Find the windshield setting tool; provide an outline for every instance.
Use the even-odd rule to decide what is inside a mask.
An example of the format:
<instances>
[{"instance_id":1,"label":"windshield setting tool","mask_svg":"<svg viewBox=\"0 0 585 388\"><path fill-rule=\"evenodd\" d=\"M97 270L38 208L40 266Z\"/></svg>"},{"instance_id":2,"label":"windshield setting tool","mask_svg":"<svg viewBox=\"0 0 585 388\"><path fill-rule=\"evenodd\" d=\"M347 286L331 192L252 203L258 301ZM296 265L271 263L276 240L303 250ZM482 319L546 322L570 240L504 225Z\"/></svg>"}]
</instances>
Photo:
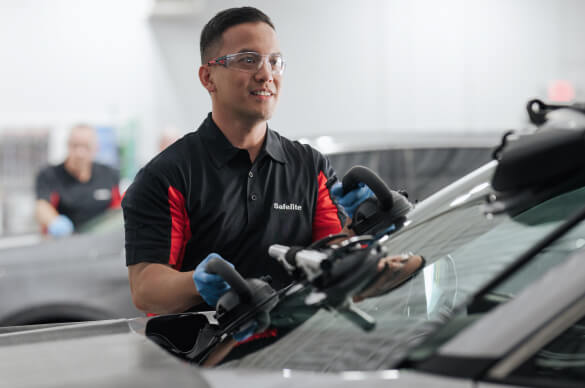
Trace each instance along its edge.
<instances>
[{"instance_id":1,"label":"windshield setting tool","mask_svg":"<svg viewBox=\"0 0 585 388\"><path fill-rule=\"evenodd\" d=\"M219 298L217 303L215 316L219 323L220 328L227 334L233 334L237 332L253 319L258 323L257 331L263 331L269 326L270 322L268 312L278 304L278 294L269 284L271 280L269 276L263 277L259 279L253 278L245 279L230 265L226 262L216 258L213 258L207 263L206 272L219 275L230 285L231 289Z\"/></svg>"},{"instance_id":2,"label":"windshield setting tool","mask_svg":"<svg viewBox=\"0 0 585 388\"><path fill-rule=\"evenodd\" d=\"M367 199L359 205L353 215L350 228L354 230L357 235L362 235L369 234L377 236L385 233L391 230L396 230L400 228L406 220L406 214L412 209L413 205L408 199L406 194L398 191L391 190L386 184L375 172L368 168L363 166L353 166L345 175L342 180L343 191L344 195L358 187L362 183L368 186L374 193L375 197L371 197Z\"/></svg>"},{"instance_id":3,"label":"windshield setting tool","mask_svg":"<svg viewBox=\"0 0 585 388\"><path fill-rule=\"evenodd\" d=\"M526 106L527 111L531 122L536 125L541 125L545 123L548 119L550 113L556 110L572 110L576 112L585 113L585 103L575 103L571 105L563 104L546 104L541 100L537 99L533 99L528 102Z\"/></svg>"},{"instance_id":4,"label":"windshield setting tool","mask_svg":"<svg viewBox=\"0 0 585 388\"><path fill-rule=\"evenodd\" d=\"M353 303L352 297L376 280L380 273L377 269L378 261L386 255L385 248L374 241L372 236L355 236L338 244L319 248L319 244L305 248L285 246L276 244L269 247L269 254L280 262L296 281L309 283L313 288L312 292L305 298L305 304L335 310L367 332L371 330L376 326L375 319L361 310Z\"/></svg>"},{"instance_id":5,"label":"windshield setting tool","mask_svg":"<svg viewBox=\"0 0 585 388\"><path fill-rule=\"evenodd\" d=\"M490 214L499 214L505 212L515 215L547 199L580 186L585 180L585 155L584 151L585 137L585 109L581 103L568 106L546 105L539 100L533 100L528 103L528 111L532 121L539 124L538 131L531 133L518 133L508 132L503 136L501 144L494 150L493 158L499 161L490 184L495 191L488 196L484 212ZM533 115L542 115L535 119Z\"/></svg>"},{"instance_id":6,"label":"windshield setting tool","mask_svg":"<svg viewBox=\"0 0 585 388\"><path fill-rule=\"evenodd\" d=\"M217 344L227 337L246 329L254 320L257 324L256 333L265 330L270 324L269 312L278 304L279 294L270 285L270 277L244 279L231 264L217 258L212 258L206 265L206 272L219 275L230 285L231 289L221 296L217 303L214 317L216 321L205 319L201 313L189 313L151 318L147 323L146 334L166 349L182 358L186 359L192 362L201 363L206 359ZM179 340L172 340L177 335L172 328L183 332L190 330L188 337L194 339L190 342L183 338ZM180 340L189 344L176 345Z\"/></svg>"}]
</instances>

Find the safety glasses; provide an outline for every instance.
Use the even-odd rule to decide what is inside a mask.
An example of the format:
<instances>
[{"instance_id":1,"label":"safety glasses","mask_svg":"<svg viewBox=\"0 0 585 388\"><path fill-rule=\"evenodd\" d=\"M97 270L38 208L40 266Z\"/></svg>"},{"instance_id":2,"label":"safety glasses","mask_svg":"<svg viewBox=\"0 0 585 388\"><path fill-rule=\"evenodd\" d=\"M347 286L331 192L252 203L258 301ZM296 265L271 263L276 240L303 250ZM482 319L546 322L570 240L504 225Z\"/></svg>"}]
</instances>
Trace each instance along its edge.
<instances>
[{"instance_id":1,"label":"safety glasses","mask_svg":"<svg viewBox=\"0 0 585 388\"><path fill-rule=\"evenodd\" d=\"M216 58L208 62L207 65L220 65L229 68L251 73L255 73L260 70L266 61L270 66L273 74L283 75L285 66L285 62L281 54L278 53L262 55L255 52L241 52L243 53L230 54Z\"/></svg>"}]
</instances>

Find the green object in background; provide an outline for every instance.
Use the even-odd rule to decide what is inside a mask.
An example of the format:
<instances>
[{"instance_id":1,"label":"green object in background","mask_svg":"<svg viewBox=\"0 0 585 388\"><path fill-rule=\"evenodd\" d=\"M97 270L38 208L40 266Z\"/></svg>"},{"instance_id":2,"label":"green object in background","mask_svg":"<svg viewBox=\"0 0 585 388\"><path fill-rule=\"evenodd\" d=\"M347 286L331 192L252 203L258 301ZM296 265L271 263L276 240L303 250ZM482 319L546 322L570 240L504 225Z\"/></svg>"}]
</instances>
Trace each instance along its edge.
<instances>
[{"instance_id":1,"label":"green object in background","mask_svg":"<svg viewBox=\"0 0 585 388\"><path fill-rule=\"evenodd\" d=\"M127 122L119 127L119 143L120 165L120 175L121 179L133 180L133 179L137 172L136 151L136 136L139 130L140 124L138 119L133 118L128 120Z\"/></svg>"}]
</instances>

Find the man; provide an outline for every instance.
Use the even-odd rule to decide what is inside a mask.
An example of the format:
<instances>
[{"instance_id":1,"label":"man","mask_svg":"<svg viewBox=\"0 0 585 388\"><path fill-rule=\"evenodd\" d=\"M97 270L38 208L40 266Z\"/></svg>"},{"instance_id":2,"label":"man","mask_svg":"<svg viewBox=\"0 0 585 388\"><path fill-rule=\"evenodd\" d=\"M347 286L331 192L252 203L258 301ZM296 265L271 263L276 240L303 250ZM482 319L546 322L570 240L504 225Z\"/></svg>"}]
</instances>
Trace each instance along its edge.
<instances>
[{"instance_id":1,"label":"man","mask_svg":"<svg viewBox=\"0 0 585 388\"><path fill-rule=\"evenodd\" d=\"M274 26L268 16L253 7L242 7L222 11L209 21L202 31L200 44L202 64L199 69L199 80L211 97L212 111L196 131L185 136L158 155L141 170L122 201L125 219L126 255L133 301L140 310L157 314L182 312L205 302L212 307L229 287L220 277L206 272L205 265L211 257L226 258L245 278L271 274L274 288L279 289L290 281L285 271L267 252L269 245L276 243L303 246L328 235L341 232L346 222L346 216L331 199L330 188L336 178L328 160L311 147L286 139L267 127L267 122L271 117L279 99L285 63L278 42Z\"/></svg>"},{"instance_id":2,"label":"man","mask_svg":"<svg viewBox=\"0 0 585 388\"><path fill-rule=\"evenodd\" d=\"M68 154L65 161L59 165L46 167L36 177L36 217L43 231L54 237L62 237L70 234L82 224L109 209L119 207L121 199L118 187L119 175L117 171L109 167L93 161L97 150L97 138L94 128L85 124L81 124L72 127L68 141Z\"/></svg>"}]
</instances>

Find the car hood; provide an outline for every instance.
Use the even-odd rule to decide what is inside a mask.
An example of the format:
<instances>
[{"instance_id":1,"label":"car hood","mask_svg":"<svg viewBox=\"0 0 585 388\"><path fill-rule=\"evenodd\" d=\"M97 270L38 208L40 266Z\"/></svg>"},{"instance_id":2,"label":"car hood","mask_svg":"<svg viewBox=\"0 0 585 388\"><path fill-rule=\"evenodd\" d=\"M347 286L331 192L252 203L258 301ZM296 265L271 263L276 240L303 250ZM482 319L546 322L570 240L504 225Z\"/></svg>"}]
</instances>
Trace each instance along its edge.
<instances>
[{"instance_id":1,"label":"car hood","mask_svg":"<svg viewBox=\"0 0 585 388\"><path fill-rule=\"evenodd\" d=\"M31 327L23 328L23 331L7 332L0 334L0 373L2 383L12 387L116 387L174 386L186 386L209 387L204 378L197 369L180 361L137 332L141 330L142 319L126 320L114 320L63 325L55 325L38 329Z\"/></svg>"},{"instance_id":2,"label":"car hood","mask_svg":"<svg viewBox=\"0 0 585 388\"><path fill-rule=\"evenodd\" d=\"M168 353L143 335L147 318L135 318L71 324L51 325L6 328L0 332L0 374L3 385L13 387L102 387L106 386L127 387L195 386L200 387L252 386L256 388L280 386L328 387L396 387L471 387L470 382L410 371L346 372L332 374L285 370L281 371L270 371L247 369L204 369L180 360Z\"/></svg>"},{"instance_id":3,"label":"car hood","mask_svg":"<svg viewBox=\"0 0 585 388\"><path fill-rule=\"evenodd\" d=\"M385 388L427 387L440 388L467 388L472 387L471 382L466 380L444 377L411 371L388 370L375 372L363 372L349 371L338 373L321 373L285 370L281 371L269 371L249 369L202 369L201 373L213 387L228 387L238 385L244 387L265 388L278 386L279 387L328 388L354 388L358 387Z\"/></svg>"},{"instance_id":4,"label":"car hood","mask_svg":"<svg viewBox=\"0 0 585 388\"><path fill-rule=\"evenodd\" d=\"M124 236L123 227L113 230L90 234L76 234L60 239L53 239L39 240L30 245L7 248L1 250L1 256L0 265L14 265L20 268L25 267L35 268L39 262L62 262L87 259L92 260L102 257L109 256L118 256L122 257L124 242Z\"/></svg>"}]
</instances>

